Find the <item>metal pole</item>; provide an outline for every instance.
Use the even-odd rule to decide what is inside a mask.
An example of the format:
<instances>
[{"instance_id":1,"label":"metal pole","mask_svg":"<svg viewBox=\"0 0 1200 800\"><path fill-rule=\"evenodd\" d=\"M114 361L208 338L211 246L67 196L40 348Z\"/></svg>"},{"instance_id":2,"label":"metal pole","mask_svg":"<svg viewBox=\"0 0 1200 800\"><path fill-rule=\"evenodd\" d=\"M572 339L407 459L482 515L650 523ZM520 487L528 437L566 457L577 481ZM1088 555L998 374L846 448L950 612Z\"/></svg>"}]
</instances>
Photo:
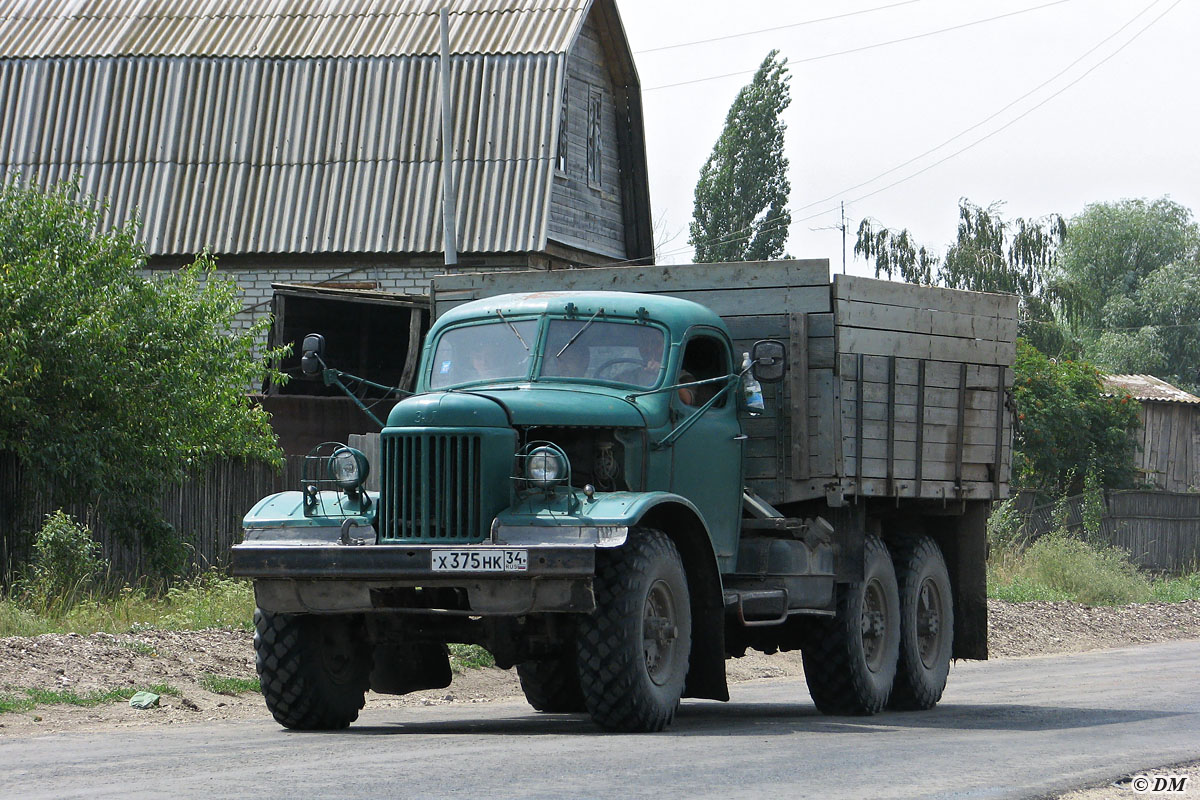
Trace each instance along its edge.
<instances>
[{"instance_id":1,"label":"metal pole","mask_svg":"<svg viewBox=\"0 0 1200 800\"><path fill-rule=\"evenodd\" d=\"M451 117L449 25L449 10L443 7L440 11L440 50L439 77L441 101L440 108L442 126L444 247L446 265L456 265L458 261L456 234L456 207L455 184L452 157Z\"/></svg>"},{"instance_id":2,"label":"metal pole","mask_svg":"<svg viewBox=\"0 0 1200 800\"><path fill-rule=\"evenodd\" d=\"M843 274L846 274L846 237L847 229L844 208L844 200L841 204L841 219L842 247Z\"/></svg>"}]
</instances>

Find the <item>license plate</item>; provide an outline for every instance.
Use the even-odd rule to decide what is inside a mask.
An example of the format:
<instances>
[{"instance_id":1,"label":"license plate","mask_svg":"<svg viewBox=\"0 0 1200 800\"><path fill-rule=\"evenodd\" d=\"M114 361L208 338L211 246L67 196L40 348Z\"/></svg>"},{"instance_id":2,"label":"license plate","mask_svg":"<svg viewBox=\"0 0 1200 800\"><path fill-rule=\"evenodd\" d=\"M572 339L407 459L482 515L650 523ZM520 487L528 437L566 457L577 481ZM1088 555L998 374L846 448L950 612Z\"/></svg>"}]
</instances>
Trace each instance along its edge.
<instances>
[{"instance_id":1,"label":"license plate","mask_svg":"<svg viewBox=\"0 0 1200 800\"><path fill-rule=\"evenodd\" d=\"M432 550L432 570L452 572L493 572L526 571L528 566L528 551L523 549L490 549L484 550L470 549Z\"/></svg>"}]
</instances>

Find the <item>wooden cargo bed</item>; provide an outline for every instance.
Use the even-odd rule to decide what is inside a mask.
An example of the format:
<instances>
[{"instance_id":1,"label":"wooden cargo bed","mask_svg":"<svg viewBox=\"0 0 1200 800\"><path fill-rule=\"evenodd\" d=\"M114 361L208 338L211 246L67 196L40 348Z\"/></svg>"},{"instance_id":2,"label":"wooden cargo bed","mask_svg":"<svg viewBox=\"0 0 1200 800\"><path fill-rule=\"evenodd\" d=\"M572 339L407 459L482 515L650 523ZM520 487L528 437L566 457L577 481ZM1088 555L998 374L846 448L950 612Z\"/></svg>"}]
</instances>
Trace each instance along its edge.
<instances>
[{"instance_id":1,"label":"wooden cargo bed","mask_svg":"<svg viewBox=\"0 0 1200 800\"><path fill-rule=\"evenodd\" d=\"M665 294L705 304L725 320L734 342L736 362L759 339L779 339L788 346L789 369L782 383L764 386L767 413L746 419L746 484L772 503L855 496L985 500L1007 496L1011 451L1011 416L1004 398L1011 387L1017 325L1017 298L1007 295L973 293L841 275L830 278L827 260L790 261L446 275L434 279L435 314L469 300L510 292L618 290Z\"/></svg>"}]
</instances>

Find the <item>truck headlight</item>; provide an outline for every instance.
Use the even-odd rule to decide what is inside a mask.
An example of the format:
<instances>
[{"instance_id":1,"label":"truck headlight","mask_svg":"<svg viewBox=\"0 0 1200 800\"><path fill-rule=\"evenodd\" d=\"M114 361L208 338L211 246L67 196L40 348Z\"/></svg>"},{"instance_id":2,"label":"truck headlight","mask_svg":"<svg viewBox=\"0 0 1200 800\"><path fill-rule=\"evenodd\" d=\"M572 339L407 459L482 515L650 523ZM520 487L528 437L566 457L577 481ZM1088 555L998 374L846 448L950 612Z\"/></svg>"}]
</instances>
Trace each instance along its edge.
<instances>
[{"instance_id":1,"label":"truck headlight","mask_svg":"<svg viewBox=\"0 0 1200 800\"><path fill-rule=\"evenodd\" d=\"M539 446L529 452L526 458L525 468L526 478L531 485L543 488L553 486L566 478L567 472L567 465L565 455L559 449L548 446Z\"/></svg>"},{"instance_id":2,"label":"truck headlight","mask_svg":"<svg viewBox=\"0 0 1200 800\"><path fill-rule=\"evenodd\" d=\"M345 490L355 490L364 484L369 474L369 463L365 455L359 450L348 447L342 447L335 451L329 458L329 468L330 478L341 488Z\"/></svg>"}]
</instances>

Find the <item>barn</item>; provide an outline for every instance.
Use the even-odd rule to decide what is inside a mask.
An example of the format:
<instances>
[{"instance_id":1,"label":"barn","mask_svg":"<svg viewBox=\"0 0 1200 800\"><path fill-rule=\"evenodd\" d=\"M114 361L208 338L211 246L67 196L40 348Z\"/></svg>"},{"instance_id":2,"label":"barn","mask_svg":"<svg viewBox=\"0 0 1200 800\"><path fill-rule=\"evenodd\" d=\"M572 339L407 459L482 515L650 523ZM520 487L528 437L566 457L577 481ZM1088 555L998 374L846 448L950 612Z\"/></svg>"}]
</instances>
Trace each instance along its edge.
<instances>
[{"instance_id":1,"label":"barn","mask_svg":"<svg viewBox=\"0 0 1200 800\"><path fill-rule=\"evenodd\" d=\"M652 262L653 251L638 78L614 0L34 0L14 0L0 14L0 173L45 185L77 177L83 192L108 200L107 225L138 213L151 270L178 268L206 247L245 291L246 321L269 309L275 283L421 294L430 276L445 271L441 86L449 84L450 162L459 268L477 271ZM448 10L448 74L440 67L440 10Z\"/></svg>"},{"instance_id":2,"label":"barn","mask_svg":"<svg viewBox=\"0 0 1200 800\"><path fill-rule=\"evenodd\" d=\"M1103 386L1112 393L1122 390L1139 403L1140 428L1133 432L1137 446L1137 463L1140 480L1153 489L1170 492L1200 492L1200 398L1151 375L1120 374L1102 376Z\"/></svg>"}]
</instances>

